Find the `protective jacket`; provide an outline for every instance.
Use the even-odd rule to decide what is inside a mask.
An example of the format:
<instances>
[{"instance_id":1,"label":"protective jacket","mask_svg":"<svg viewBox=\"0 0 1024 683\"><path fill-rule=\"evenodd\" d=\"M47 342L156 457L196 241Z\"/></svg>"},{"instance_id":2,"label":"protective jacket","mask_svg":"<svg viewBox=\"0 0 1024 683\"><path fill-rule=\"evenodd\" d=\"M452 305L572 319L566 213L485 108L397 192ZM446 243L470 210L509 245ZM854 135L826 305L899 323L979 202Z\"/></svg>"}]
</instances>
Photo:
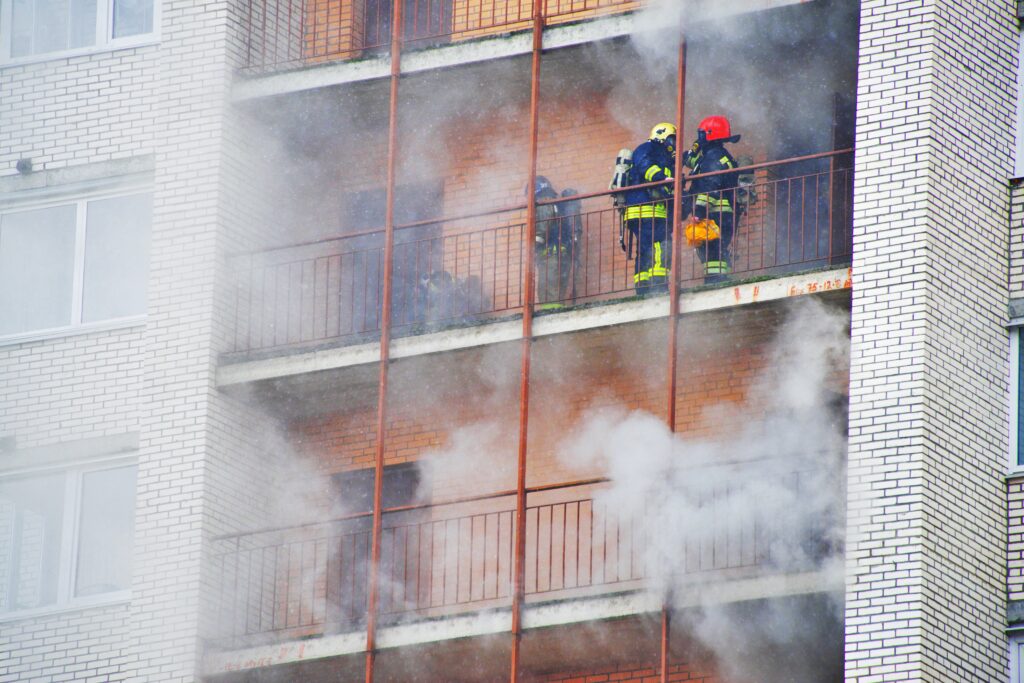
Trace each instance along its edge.
<instances>
[{"instance_id":1,"label":"protective jacket","mask_svg":"<svg viewBox=\"0 0 1024 683\"><path fill-rule=\"evenodd\" d=\"M537 204L535 216L536 224L536 246L540 249L560 246L562 242L560 233L559 204ZM535 192L535 197L537 201L556 199L558 195L553 188L544 187Z\"/></svg>"},{"instance_id":2,"label":"protective jacket","mask_svg":"<svg viewBox=\"0 0 1024 683\"><path fill-rule=\"evenodd\" d=\"M691 183L687 193L692 197L694 214L702 218L724 213L732 213L736 207L735 190L738 184L739 173L724 173L719 175L695 179ZM688 152L684 162L692 168L695 175L736 168L736 161L720 142L713 142L697 152Z\"/></svg>"},{"instance_id":3,"label":"protective jacket","mask_svg":"<svg viewBox=\"0 0 1024 683\"><path fill-rule=\"evenodd\" d=\"M633 153L629 184L635 185L672 179L675 160L664 144L652 141L647 141L636 148ZM671 207L670 187L657 188L632 189L625 192L625 219L648 218L667 218Z\"/></svg>"}]
</instances>

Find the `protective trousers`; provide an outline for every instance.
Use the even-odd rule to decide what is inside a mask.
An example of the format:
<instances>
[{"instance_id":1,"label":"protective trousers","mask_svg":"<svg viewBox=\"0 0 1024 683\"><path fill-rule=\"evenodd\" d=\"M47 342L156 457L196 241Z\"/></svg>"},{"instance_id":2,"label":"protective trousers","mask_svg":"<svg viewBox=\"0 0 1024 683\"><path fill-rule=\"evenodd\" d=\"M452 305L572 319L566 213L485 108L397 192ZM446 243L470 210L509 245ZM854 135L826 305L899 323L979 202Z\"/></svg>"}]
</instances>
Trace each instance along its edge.
<instances>
[{"instance_id":1,"label":"protective trousers","mask_svg":"<svg viewBox=\"0 0 1024 683\"><path fill-rule=\"evenodd\" d=\"M565 245L555 245L538 248L536 254L537 302L543 306L558 303L570 298L571 294L569 285L573 267L570 250Z\"/></svg>"},{"instance_id":2,"label":"protective trousers","mask_svg":"<svg viewBox=\"0 0 1024 683\"><path fill-rule=\"evenodd\" d=\"M654 218L627 219L627 227L633 235L637 246L637 253L634 263L634 287L637 294L668 291L668 278L671 266L671 236L668 231L669 218L654 217Z\"/></svg>"},{"instance_id":3,"label":"protective trousers","mask_svg":"<svg viewBox=\"0 0 1024 683\"><path fill-rule=\"evenodd\" d=\"M708 217L714 220L720 228L720 238L706 242L697 249L697 253L705 271L705 283L713 283L725 280L731 271L731 264L730 247L734 233L734 213L730 211L716 211L708 213Z\"/></svg>"}]
</instances>

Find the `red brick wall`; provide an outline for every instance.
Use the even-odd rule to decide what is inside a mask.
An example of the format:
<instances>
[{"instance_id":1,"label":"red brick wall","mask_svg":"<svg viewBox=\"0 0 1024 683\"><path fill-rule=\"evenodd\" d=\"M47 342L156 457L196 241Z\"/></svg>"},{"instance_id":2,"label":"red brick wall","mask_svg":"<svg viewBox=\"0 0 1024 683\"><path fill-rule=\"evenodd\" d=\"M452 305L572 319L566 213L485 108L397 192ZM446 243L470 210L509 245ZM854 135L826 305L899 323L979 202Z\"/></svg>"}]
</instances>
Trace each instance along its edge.
<instances>
[{"instance_id":1,"label":"red brick wall","mask_svg":"<svg viewBox=\"0 0 1024 683\"><path fill-rule=\"evenodd\" d=\"M390 35L387 31L390 24L391 2L380 0L381 14L373 26L366 26L366 0L307 0L302 35L303 55L308 63L360 57L362 48L378 48L390 45ZM421 28L416 37L448 39L458 41L532 28L532 0L451 0L451 26L445 26L420 16L417 21ZM644 3L632 0L601 0L545 0L545 10L549 24L563 23L636 9ZM406 26L412 25L414 12L427 12L440 6L437 0L419 0L406 6ZM412 41L407 46L415 47L418 42Z\"/></svg>"},{"instance_id":2,"label":"red brick wall","mask_svg":"<svg viewBox=\"0 0 1024 683\"><path fill-rule=\"evenodd\" d=\"M388 517L382 539L391 592L385 596L385 611L420 610L430 616L507 603L511 578L514 495L450 504L454 498L514 490L518 426L518 343L396 361L393 366L384 457L388 466L428 458L435 474L429 490L432 508ZM668 332L665 319L537 339L533 345L527 479L528 486L565 483L605 474L592 465L574 466L562 461L560 450L573 429L601 407L647 411L663 419L667 388L664 362ZM684 317L680 324L677 394L679 432L701 437L734 432L739 424L770 408L771 397L754 392L768 372L774 336L782 321L785 303L744 307ZM529 595L557 599L639 587L644 577L643 549L632 527L591 499L593 488L568 487L531 494L528 501L525 588ZM372 466L377 438L374 396L352 389L363 401L347 410L293 420L290 426L292 444L311 466L295 468L323 493L323 512L330 512L328 475ZM568 674L539 681L647 681L651 673L637 670ZM679 666L671 680L720 681ZM437 579L421 592L410 593L431 567ZM837 367L832 389L844 393L846 369ZM419 599L412 608L405 603L412 594Z\"/></svg>"},{"instance_id":3,"label":"red brick wall","mask_svg":"<svg viewBox=\"0 0 1024 683\"><path fill-rule=\"evenodd\" d=\"M660 677L658 669L651 667L646 668L627 665L611 669L550 674L532 679L529 683L659 683ZM708 668L689 664L676 664L669 667L669 681L676 682L713 683L728 683L710 672Z\"/></svg>"},{"instance_id":4,"label":"red brick wall","mask_svg":"<svg viewBox=\"0 0 1024 683\"><path fill-rule=\"evenodd\" d=\"M536 340L533 346L529 434L528 477L530 486L592 476L593 472L571 471L558 459L557 449L568 430L596 408L613 406L631 410L644 410L663 418L666 398L666 370L667 328L664 320ZM426 452L447 446L457 427L487 423L510 437L500 457L514 463L518 415L518 350L513 344L493 357L452 355L449 359L428 358L403 361L406 380L393 387L390 397L385 446L386 465L415 461ZM748 405L750 387L768 368L768 352L783 313L780 306L758 306L684 317L680 323L677 388L677 431L699 437L734 429L741 406L746 420L757 407ZM372 466L376 444L375 406L294 421L290 429L297 449L312 460L321 474ZM480 479L490 472L465 472L475 494L481 492ZM845 393L845 373L837 367L834 390ZM508 470L491 482L497 490L509 487ZM421 387L416 383L417 372L435 373ZM486 384L479 378L502 374L496 384ZM458 482L447 482L446 490L457 494Z\"/></svg>"}]
</instances>

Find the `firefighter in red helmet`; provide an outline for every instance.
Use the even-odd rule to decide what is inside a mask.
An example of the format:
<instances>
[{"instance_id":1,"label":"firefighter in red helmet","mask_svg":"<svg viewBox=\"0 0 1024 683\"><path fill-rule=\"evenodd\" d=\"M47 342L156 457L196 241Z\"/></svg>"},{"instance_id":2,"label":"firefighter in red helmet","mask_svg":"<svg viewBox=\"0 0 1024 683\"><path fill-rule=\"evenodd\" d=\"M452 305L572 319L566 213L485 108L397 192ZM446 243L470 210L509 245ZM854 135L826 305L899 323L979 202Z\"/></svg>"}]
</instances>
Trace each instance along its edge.
<instances>
[{"instance_id":1,"label":"firefighter in red helmet","mask_svg":"<svg viewBox=\"0 0 1024 683\"><path fill-rule=\"evenodd\" d=\"M712 220L716 224L718 235L715 239L713 230L697 248L699 258L704 266L706 284L726 280L730 271L730 245L734 234L738 173L723 173L707 177L698 177L691 182L681 210L684 218L692 213L693 220ZM695 176L737 168L737 162L724 145L738 142L741 136L732 134L728 118L717 115L705 118L699 123L697 139L684 155L683 162Z\"/></svg>"}]
</instances>

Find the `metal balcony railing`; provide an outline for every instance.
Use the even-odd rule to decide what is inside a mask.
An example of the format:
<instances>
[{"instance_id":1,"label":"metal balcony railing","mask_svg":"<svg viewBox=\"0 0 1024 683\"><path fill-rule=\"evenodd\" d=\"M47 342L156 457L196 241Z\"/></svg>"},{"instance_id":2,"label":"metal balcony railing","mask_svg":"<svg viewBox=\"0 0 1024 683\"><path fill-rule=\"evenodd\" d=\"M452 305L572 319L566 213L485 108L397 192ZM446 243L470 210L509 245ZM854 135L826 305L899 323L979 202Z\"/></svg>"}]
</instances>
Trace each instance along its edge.
<instances>
[{"instance_id":1,"label":"metal balcony railing","mask_svg":"<svg viewBox=\"0 0 1024 683\"><path fill-rule=\"evenodd\" d=\"M384 231L364 233L233 257L232 263L237 279L233 351L241 353L373 340L380 332ZM393 274L392 326L396 336L516 314L522 307L526 207L396 226ZM852 207L851 153L843 152L751 166L756 200L738 216L731 251L732 278L739 279L849 263L851 251ZM607 192L578 196L576 205L556 221L538 222L537 233L561 235L555 256L536 260L536 302L543 305L571 305L634 295L633 265L619 245L621 219ZM682 244L680 263L674 265L683 288L703 284L703 270L696 250ZM693 195L684 195L681 205L692 209Z\"/></svg>"},{"instance_id":2,"label":"metal balcony railing","mask_svg":"<svg viewBox=\"0 0 1024 683\"><path fill-rule=\"evenodd\" d=\"M366 626L371 514L365 513L323 523L228 536L215 540L214 570L220 598L216 640L224 647L360 630ZM504 492L446 503L393 509L384 513L381 542L379 615L386 624L511 606L515 518L515 492ZM528 602L586 597L643 588L651 559L645 536L652 524L628 517L595 501L594 492L604 483L594 480L527 489L524 593ZM754 518L694 534L682 546L684 572L695 575L752 570L764 562L767 548ZM726 504L736 494L725 487L708 493L702 505L723 507L720 517L727 518Z\"/></svg>"},{"instance_id":3,"label":"metal balcony railing","mask_svg":"<svg viewBox=\"0 0 1024 683\"><path fill-rule=\"evenodd\" d=\"M385 53L391 44L392 0L249 0L246 16L247 37L243 71L250 73L264 73L318 63L353 59ZM479 37L530 28L534 0L405 0L403 48L408 49L462 41ZM543 10L546 22L553 24L635 9L644 3L640 0L545 0Z\"/></svg>"}]
</instances>

